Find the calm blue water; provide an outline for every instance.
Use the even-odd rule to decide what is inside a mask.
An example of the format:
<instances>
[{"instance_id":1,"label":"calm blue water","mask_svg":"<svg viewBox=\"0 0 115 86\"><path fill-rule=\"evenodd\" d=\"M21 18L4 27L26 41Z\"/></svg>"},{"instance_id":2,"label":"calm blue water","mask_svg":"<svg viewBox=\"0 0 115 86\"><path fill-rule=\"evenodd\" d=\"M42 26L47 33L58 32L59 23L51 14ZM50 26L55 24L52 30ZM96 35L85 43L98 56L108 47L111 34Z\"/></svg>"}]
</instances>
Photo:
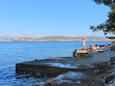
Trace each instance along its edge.
<instances>
[{"instance_id":1,"label":"calm blue water","mask_svg":"<svg viewBox=\"0 0 115 86\"><path fill-rule=\"evenodd\" d=\"M27 61L35 59L42 59L52 57L57 57L61 56L63 57L68 56L72 56L72 52L73 52L75 48L80 48L81 46L81 42L0 42L0 86L32 86L32 84L38 81L46 79L47 78L41 78L43 79L36 77L34 77L30 75L26 75L26 77L24 76L17 76L15 73L15 64L18 62ZM88 42L87 44L88 46L93 43L94 44L105 44L110 42L98 41L96 42Z\"/></svg>"}]
</instances>

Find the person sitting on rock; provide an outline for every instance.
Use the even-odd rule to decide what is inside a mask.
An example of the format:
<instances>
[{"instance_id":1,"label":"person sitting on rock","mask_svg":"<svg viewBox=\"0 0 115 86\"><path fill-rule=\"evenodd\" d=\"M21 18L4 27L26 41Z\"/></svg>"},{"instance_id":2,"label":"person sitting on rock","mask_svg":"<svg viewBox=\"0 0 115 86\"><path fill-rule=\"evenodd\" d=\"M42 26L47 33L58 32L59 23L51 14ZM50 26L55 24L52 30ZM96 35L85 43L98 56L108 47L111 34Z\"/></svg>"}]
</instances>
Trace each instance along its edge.
<instances>
[{"instance_id":1,"label":"person sitting on rock","mask_svg":"<svg viewBox=\"0 0 115 86\"><path fill-rule=\"evenodd\" d=\"M95 45L91 44L90 48L89 46L89 51L90 53L96 51L97 49Z\"/></svg>"},{"instance_id":2,"label":"person sitting on rock","mask_svg":"<svg viewBox=\"0 0 115 86\"><path fill-rule=\"evenodd\" d=\"M99 45L95 45L98 50L100 47Z\"/></svg>"}]
</instances>

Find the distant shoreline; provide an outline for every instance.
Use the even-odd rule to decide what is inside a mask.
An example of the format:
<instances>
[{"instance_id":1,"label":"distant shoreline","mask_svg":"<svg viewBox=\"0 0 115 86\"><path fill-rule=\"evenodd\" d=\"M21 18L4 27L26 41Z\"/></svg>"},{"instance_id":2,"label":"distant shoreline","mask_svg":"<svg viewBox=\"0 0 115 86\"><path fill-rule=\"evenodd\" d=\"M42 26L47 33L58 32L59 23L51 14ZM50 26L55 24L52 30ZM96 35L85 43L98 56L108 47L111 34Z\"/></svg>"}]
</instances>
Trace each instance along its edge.
<instances>
[{"instance_id":1,"label":"distant shoreline","mask_svg":"<svg viewBox=\"0 0 115 86\"><path fill-rule=\"evenodd\" d=\"M46 37L8 37L10 38L6 37L0 37L0 42L45 42L56 41L54 42L59 41L80 41L84 38L86 38L88 42L89 41L114 41L114 39L110 39L105 37L72 37L58 36L48 36Z\"/></svg>"}]
</instances>

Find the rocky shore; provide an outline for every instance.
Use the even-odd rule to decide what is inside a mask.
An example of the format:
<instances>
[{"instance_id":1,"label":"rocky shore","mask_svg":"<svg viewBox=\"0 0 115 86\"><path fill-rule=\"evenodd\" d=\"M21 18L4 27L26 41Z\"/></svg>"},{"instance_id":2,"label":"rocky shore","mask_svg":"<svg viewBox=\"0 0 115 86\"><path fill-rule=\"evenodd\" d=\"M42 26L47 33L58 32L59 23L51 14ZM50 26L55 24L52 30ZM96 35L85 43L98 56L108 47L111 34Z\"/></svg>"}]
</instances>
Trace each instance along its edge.
<instances>
[{"instance_id":1,"label":"rocky shore","mask_svg":"<svg viewBox=\"0 0 115 86\"><path fill-rule=\"evenodd\" d=\"M94 68L95 69L91 70L89 68L89 71L81 72L76 72L70 71L66 73L62 74L61 74L58 76L54 78L50 78L48 81L44 82L39 82L34 85L35 86L115 86L115 57L112 57L109 62L102 62L94 64L92 64Z\"/></svg>"},{"instance_id":2,"label":"rocky shore","mask_svg":"<svg viewBox=\"0 0 115 86\"><path fill-rule=\"evenodd\" d=\"M91 64L92 65L91 69L89 68L88 70L84 71L77 72L73 71L70 71L66 73L61 74L54 78L50 78L48 81L44 82L39 82L34 84L34 86L115 86L115 54L113 54L108 61L98 62ZM112 51L115 52L115 45L114 42L112 47L110 47L111 52Z\"/></svg>"},{"instance_id":3,"label":"rocky shore","mask_svg":"<svg viewBox=\"0 0 115 86\"><path fill-rule=\"evenodd\" d=\"M44 77L44 76L48 76L48 80L43 82L38 82L33 85L34 86L115 86L115 43L111 43L113 44L108 45L104 51L102 52L98 52L92 57L82 57L78 58L72 57L63 57L51 58L39 60L27 61L19 63L16 64L16 73L29 73Z\"/></svg>"}]
</instances>

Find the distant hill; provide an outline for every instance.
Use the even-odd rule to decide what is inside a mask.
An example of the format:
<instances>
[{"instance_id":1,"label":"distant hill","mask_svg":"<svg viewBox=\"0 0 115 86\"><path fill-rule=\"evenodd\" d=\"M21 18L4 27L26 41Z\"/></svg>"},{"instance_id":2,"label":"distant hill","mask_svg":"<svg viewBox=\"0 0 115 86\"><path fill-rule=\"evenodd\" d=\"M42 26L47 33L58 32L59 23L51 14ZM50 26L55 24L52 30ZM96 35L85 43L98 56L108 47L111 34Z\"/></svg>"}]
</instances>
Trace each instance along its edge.
<instances>
[{"instance_id":1,"label":"distant hill","mask_svg":"<svg viewBox=\"0 0 115 86\"><path fill-rule=\"evenodd\" d=\"M97 40L104 41L110 41L110 39L105 37L73 37L59 36L49 36L45 37L10 37L12 38L8 37L0 37L0 41L80 41L84 38L85 38L90 41L97 41L95 40L99 41Z\"/></svg>"}]
</instances>

